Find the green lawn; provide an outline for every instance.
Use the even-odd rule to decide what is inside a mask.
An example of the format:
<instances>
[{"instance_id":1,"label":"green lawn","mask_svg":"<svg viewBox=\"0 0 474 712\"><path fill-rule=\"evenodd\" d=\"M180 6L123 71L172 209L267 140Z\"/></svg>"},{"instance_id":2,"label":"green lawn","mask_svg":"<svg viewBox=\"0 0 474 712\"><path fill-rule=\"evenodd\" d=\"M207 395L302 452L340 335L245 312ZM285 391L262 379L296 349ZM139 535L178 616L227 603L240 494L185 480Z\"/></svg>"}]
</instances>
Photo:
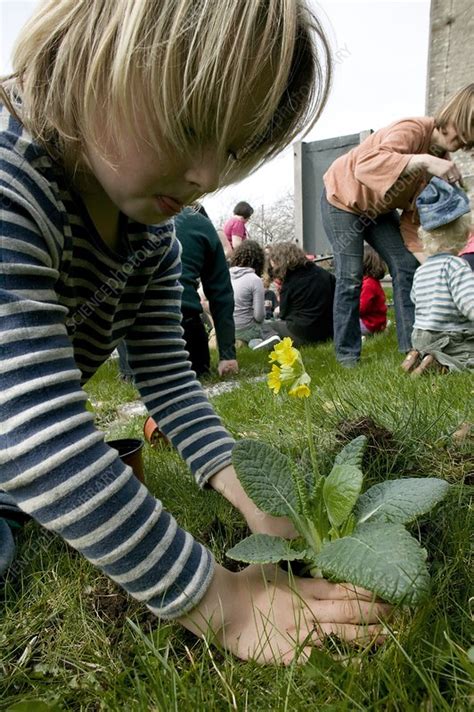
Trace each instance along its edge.
<instances>
[{"instance_id":1,"label":"green lawn","mask_svg":"<svg viewBox=\"0 0 474 712\"><path fill-rule=\"evenodd\" d=\"M211 711L224 710L313 710L335 712L359 710L406 711L468 710L472 704L474 659L472 616L472 566L469 560L469 544L472 539L472 514L469 508L474 466L473 440L457 445L452 436L462 422L473 419L473 384L471 375L428 376L414 381L400 371L394 331L365 343L361 366L347 372L336 365L331 346L303 349L303 358L313 379L311 404L321 469L325 472L342 443L364 431L370 441L365 457L366 487L381 480L403 476L438 476L454 484L450 497L429 516L420 519L412 530L427 548L432 576L431 597L420 609L397 614L391 625L388 642L376 651L347 650L333 640L304 666L262 668L252 663L243 663L202 642L172 623L159 623L146 609L129 598L58 538L30 522L18 536L18 558L3 589L0 635L0 709L107 710ZM179 520L181 524L212 549L218 561L225 562L225 551L247 533L244 523L227 502L211 491L198 491L181 459L171 450L145 448L147 484ZM264 383L249 380L267 371L267 353L240 351L240 387L212 399L217 410L234 437L257 437L292 453L305 447L302 402L273 396ZM137 397L134 388L119 381L115 361L105 365L89 385L88 392L96 407L98 425L116 436L140 435L144 417L116 421L116 406ZM17 707L18 702L30 700L30 705Z\"/></svg>"}]
</instances>

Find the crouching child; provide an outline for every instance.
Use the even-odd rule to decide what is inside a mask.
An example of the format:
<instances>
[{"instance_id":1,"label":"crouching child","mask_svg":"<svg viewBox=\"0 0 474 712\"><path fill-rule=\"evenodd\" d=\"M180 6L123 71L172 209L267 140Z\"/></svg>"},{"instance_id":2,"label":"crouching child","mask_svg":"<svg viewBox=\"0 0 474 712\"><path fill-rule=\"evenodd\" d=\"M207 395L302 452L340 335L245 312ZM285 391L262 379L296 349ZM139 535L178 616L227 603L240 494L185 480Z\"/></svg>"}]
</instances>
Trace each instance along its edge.
<instances>
[{"instance_id":1,"label":"crouching child","mask_svg":"<svg viewBox=\"0 0 474 712\"><path fill-rule=\"evenodd\" d=\"M427 259L416 271L410 296L415 306L415 319L412 337L412 349L401 367L417 376L431 369L459 371L474 368L474 275L468 263L457 255L467 242L471 226L471 215L468 197L461 189L435 176L417 199L421 225L419 233Z\"/></svg>"}]
</instances>

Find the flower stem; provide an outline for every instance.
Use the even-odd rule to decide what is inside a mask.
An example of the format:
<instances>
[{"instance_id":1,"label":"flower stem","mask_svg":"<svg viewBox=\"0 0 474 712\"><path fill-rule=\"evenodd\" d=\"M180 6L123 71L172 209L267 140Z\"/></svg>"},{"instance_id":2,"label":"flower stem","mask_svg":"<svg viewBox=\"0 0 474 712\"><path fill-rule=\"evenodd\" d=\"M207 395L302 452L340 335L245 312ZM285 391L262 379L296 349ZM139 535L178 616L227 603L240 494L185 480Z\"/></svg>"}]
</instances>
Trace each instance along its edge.
<instances>
[{"instance_id":1,"label":"flower stem","mask_svg":"<svg viewBox=\"0 0 474 712\"><path fill-rule=\"evenodd\" d=\"M316 449L313 436L312 429L310 406L308 397L304 399L305 408L305 412L307 431L308 440L311 460L313 471L315 478L316 483L320 478L319 468L317 458Z\"/></svg>"}]
</instances>

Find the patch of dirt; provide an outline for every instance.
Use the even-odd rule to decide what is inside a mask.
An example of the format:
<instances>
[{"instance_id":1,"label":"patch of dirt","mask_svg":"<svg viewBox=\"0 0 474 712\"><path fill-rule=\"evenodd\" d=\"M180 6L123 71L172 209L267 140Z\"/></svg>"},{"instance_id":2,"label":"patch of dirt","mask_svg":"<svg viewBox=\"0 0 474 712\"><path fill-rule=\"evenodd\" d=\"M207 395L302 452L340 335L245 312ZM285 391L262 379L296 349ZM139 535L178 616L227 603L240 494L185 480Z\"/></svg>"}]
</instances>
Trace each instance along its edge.
<instances>
[{"instance_id":1,"label":"patch of dirt","mask_svg":"<svg viewBox=\"0 0 474 712\"><path fill-rule=\"evenodd\" d=\"M94 612L97 617L106 622L111 622L116 623L124 620L127 615L128 615L131 603L130 599L121 590L114 587L112 583L104 582L94 588L89 586L84 590L86 606Z\"/></svg>"},{"instance_id":2,"label":"patch of dirt","mask_svg":"<svg viewBox=\"0 0 474 712\"><path fill-rule=\"evenodd\" d=\"M94 612L97 617L105 623L114 624L113 632L108 636L112 646L119 641L126 618L135 618L145 631L149 630L157 624L157 617L144 606L128 596L111 581L105 579L94 587L89 586L84 589L84 601L87 609Z\"/></svg>"},{"instance_id":3,"label":"patch of dirt","mask_svg":"<svg viewBox=\"0 0 474 712\"><path fill-rule=\"evenodd\" d=\"M345 444L357 437L363 435L367 437L367 450L383 451L387 453L391 452L396 453L399 449L395 439L393 433L386 428L377 424L371 417L362 417L357 419L341 421L337 426L336 440Z\"/></svg>"}]
</instances>

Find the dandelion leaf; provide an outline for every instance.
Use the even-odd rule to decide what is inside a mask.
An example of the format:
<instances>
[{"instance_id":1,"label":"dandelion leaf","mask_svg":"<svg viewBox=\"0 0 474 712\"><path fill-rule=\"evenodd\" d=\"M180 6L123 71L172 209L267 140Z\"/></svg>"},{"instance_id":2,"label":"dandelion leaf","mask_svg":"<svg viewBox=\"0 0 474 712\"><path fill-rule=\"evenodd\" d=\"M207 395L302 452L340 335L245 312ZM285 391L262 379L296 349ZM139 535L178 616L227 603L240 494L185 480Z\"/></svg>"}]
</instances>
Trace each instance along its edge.
<instances>
[{"instance_id":1,"label":"dandelion leaf","mask_svg":"<svg viewBox=\"0 0 474 712\"><path fill-rule=\"evenodd\" d=\"M367 440L366 436L360 435L349 442L336 456L334 461L334 465L351 465L360 468L361 466L363 454Z\"/></svg>"},{"instance_id":2,"label":"dandelion leaf","mask_svg":"<svg viewBox=\"0 0 474 712\"><path fill-rule=\"evenodd\" d=\"M227 552L227 557L247 563L267 564L265 563L277 563L281 561L291 561L305 558L306 552L305 548L298 549L289 541L281 538L263 534L254 534L243 540Z\"/></svg>"},{"instance_id":3,"label":"dandelion leaf","mask_svg":"<svg viewBox=\"0 0 474 712\"><path fill-rule=\"evenodd\" d=\"M359 498L355 510L357 522L386 522L407 524L431 509L446 496L450 485L446 482L438 478L407 478L388 481L375 485L368 490Z\"/></svg>"},{"instance_id":4,"label":"dandelion leaf","mask_svg":"<svg viewBox=\"0 0 474 712\"><path fill-rule=\"evenodd\" d=\"M384 524L375 522L361 525L349 536L326 543L321 551L315 558L315 563L321 568L325 575L342 582L349 582L372 591L385 600L394 604L419 605L429 593L429 576L426 564L426 552L404 527L398 524Z\"/></svg>"},{"instance_id":5,"label":"dandelion leaf","mask_svg":"<svg viewBox=\"0 0 474 712\"><path fill-rule=\"evenodd\" d=\"M291 473L292 463L288 458L270 445L252 439L244 439L235 444L232 454L232 459L239 479L246 492L253 501L262 511L277 516L292 516L297 510L297 496Z\"/></svg>"},{"instance_id":6,"label":"dandelion leaf","mask_svg":"<svg viewBox=\"0 0 474 712\"><path fill-rule=\"evenodd\" d=\"M323 497L330 522L333 527L340 527L350 515L359 496L362 486L363 477L362 473L358 467L347 464L335 464L330 473L324 481L323 490Z\"/></svg>"}]
</instances>

